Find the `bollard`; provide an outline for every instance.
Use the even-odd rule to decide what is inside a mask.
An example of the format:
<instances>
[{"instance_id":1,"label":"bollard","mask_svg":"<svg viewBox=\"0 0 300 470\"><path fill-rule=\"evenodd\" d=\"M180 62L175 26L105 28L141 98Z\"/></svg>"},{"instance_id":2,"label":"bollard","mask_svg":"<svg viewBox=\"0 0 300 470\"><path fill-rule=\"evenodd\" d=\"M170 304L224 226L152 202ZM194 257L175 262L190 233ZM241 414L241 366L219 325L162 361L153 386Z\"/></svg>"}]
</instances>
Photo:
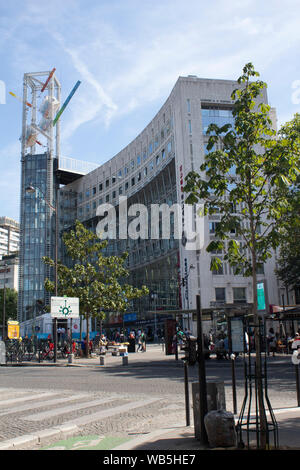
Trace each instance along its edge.
<instances>
[{"instance_id":1,"label":"bollard","mask_svg":"<svg viewBox=\"0 0 300 470\"><path fill-rule=\"evenodd\" d=\"M71 364L73 363L74 355L75 354L69 354L68 359L68 363Z\"/></svg>"},{"instance_id":2,"label":"bollard","mask_svg":"<svg viewBox=\"0 0 300 470\"><path fill-rule=\"evenodd\" d=\"M123 356L122 359L122 364L124 365L128 365L128 356Z\"/></svg>"},{"instance_id":3,"label":"bollard","mask_svg":"<svg viewBox=\"0 0 300 470\"><path fill-rule=\"evenodd\" d=\"M100 365L105 365L105 357L104 356L100 356Z\"/></svg>"}]
</instances>

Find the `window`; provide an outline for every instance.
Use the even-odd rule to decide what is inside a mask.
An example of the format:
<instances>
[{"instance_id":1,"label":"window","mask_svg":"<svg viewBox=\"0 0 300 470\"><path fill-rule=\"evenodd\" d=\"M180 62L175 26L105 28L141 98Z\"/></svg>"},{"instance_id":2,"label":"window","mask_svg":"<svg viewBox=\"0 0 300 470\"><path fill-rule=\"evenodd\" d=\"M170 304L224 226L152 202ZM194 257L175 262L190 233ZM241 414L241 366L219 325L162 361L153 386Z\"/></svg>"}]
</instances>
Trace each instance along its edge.
<instances>
[{"instance_id":1,"label":"window","mask_svg":"<svg viewBox=\"0 0 300 470\"><path fill-rule=\"evenodd\" d=\"M94 202L92 203L93 205L92 204L93 209L96 209L96 201L92 201Z\"/></svg>"},{"instance_id":2,"label":"window","mask_svg":"<svg viewBox=\"0 0 300 470\"><path fill-rule=\"evenodd\" d=\"M264 273L264 265L262 264L257 264L256 270L256 274L263 275Z\"/></svg>"},{"instance_id":3,"label":"window","mask_svg":"<svg viewBox=\"0 0 300 470\"><path fill-rule=\"evenodd\" d=\"M90 194L90 190L87 190L86 193L86 198L89 198Z\"/></svg>"},{"instance_id":4,"label":"window","mask_svg":"<svg viewBox=\"0 0 300 470\"><path fill-rule=\"evenodd\" d=\"M109 194L107 194L106 197L106 202L109 202Z\"/></svg>"},{"instance_id":5,"label":"window","mask_svg":"<svg viewBox=\"0 0 300 470\"><path fill-rule=\"evenodd\" d=\"M149 145L149 155L151 155L153 151L153 146L152 141Z\"/></svg>"},{"instance_id":6,"label":"window","mask_svg":"<svg viewBox=\"0 0 300 470\"><path fill-rule=\"evenodd\" d=\"M108 178L106 181L106 185L105 183L106 187L107 188L108 188L110 183Z\"/></svg>"},{"instance_id":7,"label":"window","mask_svg":"<svg viewBox=\"0 0 300 470\"><path fill-rule=\"evenodd\" d=\"M131 162L131 169L134 169L135 163L133 159Z\"/></svg>"},{"instance_id":8,"label":"window","mask_svg":"<svg viewBox=\"0 0 300 470\"><path fill-rule=\"evenodd\" d=\"M137 180L140 181L141 179L141 174L139 171Z\"/></svg>"},{"instance_id":9,"label":"window","mask_svg":"<svg viewBox=\"0 0 300 470\"><path fill-rule=\"evenodd\" d=\"M93 187L93 195L97 194L96 193L96 187Z\"/></svg>"},{"instance_id":10,"label":"window","mask_svg":"<svg viewBox=\"0 0 300 470\"><path fill-rule=\"evenodd\" d=\"M116 191L113 191L112 196L113 199L117 198L116 197Z\"/></svg>"},{"instance_id":11,"label":"window","mask_svg":"<svg viewBox=\"0 0 300 470\"><path fill-rule=\"evenodd\" d=\"M124 174L127 175L129 171L127 166L126 168L125 166L124 170Z\"/></svg>"},{"instance_id":12,"label":"window","mask_svg":"<svg viewBox=\"0 0 300 470\"><path fill-rule=\"evenodd\" d=\"M127 190L129 185L127 181L125 184L125 192Z\"/></svg>"},{"instance_id":13,"label":"window","mask_svg":"<svg viewBox=\"0 0 300 470\"><path fill-rule=\"evenodd\" d=\"M137 165L138 167L141 163L141 157L139 154L137 157Z\"/></svg>"},{"instance_id":14,"label":"window","mask_svg":"<svg viewBox=\"0 0 300 470\"><path fill-rule=\"evenodd\" d=\"M83 198L82 193L81 191L79 194L79 202L82 202Z\"/></svg>"},{"instance_id":15,"label":"window","mask_svg":"<svg viewBox=\"0 0 300 470\"><path fill-rule=\"evenodd\" d=\"M101 182L99 185L99 191L100 193L103 189L103 185Z\"/></svg>"},{"instance_id":16,"label":"window","mask_svg":"<svg viewBox=\"0 0 300 470\"><path fill-rule=\"evenodd\" d=\"M132 178L131 181L131 186L134 186L135 184L135 178Z\"/></svg>"},{"instance_id":17,"label":"window","mask_svg":"<svg viewBox=\"0 0 300 470\"><path fill-rule=\"evenodd\" d=\"M119 188L119 194L120 196L123 192L123 188L121 185Z\"/></svg>"},{"instance_id":18,"label":"window","mask_svg":"<svg viewBox=\"0 0 300 470\"><path fill-rule=\"evenodd\" d=\"M116 181L116 177L114 174L112 177L112 183L113 185Z\"/></svg>"},{"instance_id":19,"label":"window","mask_svg":"<svg viewBox=\"0 0 300 470\"><path fill-rule=\"evenodd\" d=\"M147 167L146 166L144 169L144 175L146 178L148 171Z\"/></svg>"},{"instance_id":20,"label":"window","mask_svg":"<svg viewBox=\"0 0 300 470\"><path fill-rule=\"evenodd\" d=\"M215 288L215 294L216 302L219 303L225 303L226 301L226 289L222 287L223 288L218 287L220 288Z\"/></svg>"},{"instance_id":21,"label":"window","mask_svg":"<svg viewBox=\"0 0 300 470\"><path fill-rule=\"evenodd\" d=\"M163 149L162 152L162 159L165 159L166 153L165 154L165 149Z\"/></svg>"},{"instance_id":22,"label":"window","mask_svg":"<svg viewBox=\"0 0 300 470\"><path fill-rule=\"evenodd\" d=\"M213 123L218 125L220 128L226 124L231 124L234 128L234 119L232 115L232 109L223 109L215 107L202 108L201 112L202 116L202 128L204 135L207 130L209 125Z\"/></svg>"},{"instance_id":23,"label":"window","mask_svg":"<svg viewBox=\"0 0 300 470\"><path fill-rule=\"evenodd\" d=\"M192 130L191 119L190 121L189 119L188 124L189 133L192 134Z\"/></svg>"},{"instance_id":24,"label":"window","mask_svg":"<svg viewBox=\"0 0 300 470\"><path fill-rule=\"evenodd\" d=\"M121 179L122 177L122 170L123 169L119 170L118 174L118 178Z\"/></svg>"},{"instance_id":25,"label":"window","mask_svg":"<svg viewBox=\"0 0 300 470\"><path fill-rule=\"evenodd\" d=\"M212 272L213 275L223 275L224 273L224 266L222 262L218 267L217 269L213 269Z\"/></svg>"},{"instance_id":26,"label":"window","mask_svg":"<svg viewBox=\"0 0 300 470\"><path fill-rule=\"evenodd\" d=\"M219 222L210 222L209 225L209 232L210 234L214 234L216 231L217 227L219 224Z\"/></svg>"},{"instance_id":27,"label":"window","mask_svg":"<svg viewBox=\"0 0 300 470\"><path fill-rule=\"evenodd\" d=\"M99 200L99 205L102 205L103 201L103 199L101 197Z\"/></svg>"},{"instance_id":28,"label":"window","mask_svg":"<svg viewBox=\"0 0 300 470\"><path fill-rule=\"evenodd\" d=\"M190 99L187 99L187 112L190 113L191 111Z\"/></svg>"},{"instance_id":29,"label":"window","mask_svg":"<svg viewBox=\"0 0 300 470\"><path fill-rule=\"evenodd\" d=\"M156 158L156 165L159 165L160 161L160 155L157 155Z\"/></svg>"},{"instance_id":30,"label":"window","mask_svg":"<svg viewBox=\"0 0 300 470\"><path fill-rule=\"evenodd\" d=\"M171 142L172 141L168 142L167 148L168 154L170 154L172 150L172 143Z\"/></svg>"},{"instance_id":31,"label":"window","mask_svg":"<svg viewBox=\"0 0 300 470\"><path fill-rule=\"evenodd\" d=\"M234 303L243 304L247 303L246 302L246 288L240 287L236 287L234 288L233 289L233 299Z\"/></svg>"}]
</instances>

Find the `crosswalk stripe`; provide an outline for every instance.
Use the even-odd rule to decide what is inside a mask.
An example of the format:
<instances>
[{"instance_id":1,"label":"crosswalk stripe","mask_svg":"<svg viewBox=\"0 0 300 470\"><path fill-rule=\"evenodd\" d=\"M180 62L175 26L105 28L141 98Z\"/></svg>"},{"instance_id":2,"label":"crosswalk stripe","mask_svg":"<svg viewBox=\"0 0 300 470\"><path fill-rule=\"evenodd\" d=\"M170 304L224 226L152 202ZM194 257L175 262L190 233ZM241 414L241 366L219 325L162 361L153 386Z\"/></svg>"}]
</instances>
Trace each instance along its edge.
<instances>
[{"instance_id":1,"label":"crosswalk stripe","mask_svg":"<svg viewBox=\"0 0 300 470\"><path fill-rule=\"evenodd\" d=\"M90 395L84 394L80 395L72 395L68 397L52 399L53 400L45 400L38 402L31 403L16 407L7 409L3 411L0 410L0 416L4 416L9 414L26 411L33 409L36 409L41 407L52 406L57 404L64 403L78 399L83 399L88 397Z\"/></svg>"},{"instance_id":2,"label":"crosswalk stripe","mask_svg":"<svg viewBox=\"0 0 300 470\"><path fill-rule=\"evenodd\" d=\"M41 398L45 398L49 396L53 396L58 394L54 392L49 393L45 392L44 393L38 394L31 393L31 395L29 396L20 397L6 400L1 401L0 403L0 407L3 407L7 405L12 405L15 403L19 403L25 401L33 400Z\"/></svg>"},{"instance_id":3,"label":"crosswalk stripe","mask_svg":"<svg viewBox=\"0 0 300 470\"><path fill-rule=\"evenodd\" d=\"M116 400L117 397L110 397L112 398L95 400L83 403L72 405L65 407L54 409L34 414L27 416L21 418L28 421L41 421L58 415L83 409L102 405L110 402Z\"/></svg>"},{"instance_id":4,"label":"crosswalk stripe","mask_svg":"<svg viewBox=\"0 0 300 470\"><path fill-rule=\"evenodd\" d=\"M90 415L82 416L63 423L65 425L75 425L79 426L87 424L121 413L126 412L132 409L143 407L144 408L150 404L160 400L158 397L154 399L150 399L141 401L132 402L122 405L97 412Z\"/></svg>"}]
</instances>

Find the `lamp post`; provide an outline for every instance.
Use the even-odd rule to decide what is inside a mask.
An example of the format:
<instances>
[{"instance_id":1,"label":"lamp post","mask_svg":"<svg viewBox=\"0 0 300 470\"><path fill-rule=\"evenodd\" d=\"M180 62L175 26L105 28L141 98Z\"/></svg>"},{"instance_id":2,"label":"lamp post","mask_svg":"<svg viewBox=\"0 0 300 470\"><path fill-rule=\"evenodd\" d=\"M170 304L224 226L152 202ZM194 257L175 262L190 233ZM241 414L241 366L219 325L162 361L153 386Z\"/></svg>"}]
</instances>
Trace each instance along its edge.
<instances>
[{"instance_id":1,"label":"lamp post","mask_svg":"<svg viewBox=\"0 0 300 470\"><path fill-rule=\"evenodd\" d=\"M4 264L4 279L3 298L3 307L2 326L2 340L4 341L6 336L5 335L5 329L6 317L6 280L7 264Z\"/></svg>"},{"instance_id":2,"label":"lamp post","mask_svg":"<svg viewBox=\"0 0 300 470\"><path fill-rule=\"evenodd\" d=\"M154 333L154 337L158 336L157 335L157 315L156 310L157 308L156 301L158 297L158 294L154 292L151 292L150 295L151 301L154 301L155 318Z\"/></svg>"},{"instance_id":3,"label":"lamp post","mask_svg":"<svg viewBox=\"0 0 300 470\"><path fill-rule=\"evenodd\" d=\"M58 198L56 194L56 205L55 207L48 201L46 197L40 189L31 184L25 188L25 192L29 194L39 194L40 192L41 197L50 209L54 212L55 216L55 275L54 273L55 279L55 295L57 298L58 292L58 271L57 267L58 261ZM54 318L54 362L57 362L57 318Z\"/></svg>"},{"instance_id":4,"label":"lamp post","mask_svg":"<svg viewBox=\"0 0 300 470\"><path fill-rule=\"evenodd\" d=\"M192 263L189 267L188 272L187 272L182 280L182 284L185 288L186 286L186 293L185 297L187 305L187 309L189 310L189 293L188 284L188 280L191 270L195 269L195 267ZM190 331L190 315L188 311L188 328Z\"/></svg>"}]
</instances>

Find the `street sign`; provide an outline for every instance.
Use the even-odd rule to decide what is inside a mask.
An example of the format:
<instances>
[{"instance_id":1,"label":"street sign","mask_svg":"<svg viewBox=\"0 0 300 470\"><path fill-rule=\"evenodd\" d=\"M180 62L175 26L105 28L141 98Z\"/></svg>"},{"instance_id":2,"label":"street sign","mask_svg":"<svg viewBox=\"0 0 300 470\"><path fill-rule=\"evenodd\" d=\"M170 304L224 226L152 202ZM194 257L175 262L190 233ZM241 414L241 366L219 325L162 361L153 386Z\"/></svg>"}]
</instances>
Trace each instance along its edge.
<instances>
[{"instance_id":1,"label":"street sign","mask_svg":"<svg viewBox=\"0 0 300 470\"><path fill-rule=\"evenodd\" d=\"M264 282L260 282L258 283L257 284L257 308L260 312L260 310L265 310L266 308L265 289Z\"/></svg>"},{"instance_id":2,"label":"street sign","mask_svg":"<svg viewBox=\"0 0 300 470\"><path fill-rule=\"evenodd\" d=\"M242 319L237 317L232 317L234 318L229 318L229 319L231 323L231 339L232 345L231 350L236 353L240 352L244 352L244 330L243 321Z\"/></svg>"},{"instance_id":3,"label":"street sign","mask_svg":"<svg viewBox=\"0 0 300 470\"><path fill-rule=\"evenodd\" d=\"M7 335L9 339L18 339L20 330L19 322L15 321L8 321L7 324Z\"/></svg>"},{"instance_id":4,"label":"street sign","mask_svg":"<svg viewBox=\"0 0 300 470\"><path fill-rule=\"evenodd\" d=\"M63 297L51 297L51 317L54 318L62 319L75 318L79 318L79 298Z\"/></svg>"}]
</instances>

